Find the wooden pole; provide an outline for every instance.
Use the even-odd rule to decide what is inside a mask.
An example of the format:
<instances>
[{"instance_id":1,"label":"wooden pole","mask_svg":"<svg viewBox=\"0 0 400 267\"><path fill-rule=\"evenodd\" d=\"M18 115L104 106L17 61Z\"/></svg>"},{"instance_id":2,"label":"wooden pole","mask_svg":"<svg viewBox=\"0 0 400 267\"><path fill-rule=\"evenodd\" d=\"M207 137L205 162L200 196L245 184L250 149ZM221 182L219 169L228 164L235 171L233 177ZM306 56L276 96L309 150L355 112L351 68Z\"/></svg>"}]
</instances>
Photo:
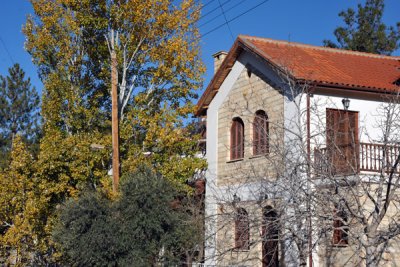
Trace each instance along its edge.
<instances>
[{"instance_id":1,"label":"wooden pole","mask_svg":"<svg viewBox=\"0 0 400 267\"><path fill-rule=\"evenodd\" d=\"M111 94L112 98L112 145L113 149L112 158L112 162L113 184L113 192L117 192L118 188L120 172L119 153L119 127L118 104L118 95L117 88L118 78L116 53L115 53L114 49L111 54L111 74L112 90Z\"/></svg>"}]
</instances>

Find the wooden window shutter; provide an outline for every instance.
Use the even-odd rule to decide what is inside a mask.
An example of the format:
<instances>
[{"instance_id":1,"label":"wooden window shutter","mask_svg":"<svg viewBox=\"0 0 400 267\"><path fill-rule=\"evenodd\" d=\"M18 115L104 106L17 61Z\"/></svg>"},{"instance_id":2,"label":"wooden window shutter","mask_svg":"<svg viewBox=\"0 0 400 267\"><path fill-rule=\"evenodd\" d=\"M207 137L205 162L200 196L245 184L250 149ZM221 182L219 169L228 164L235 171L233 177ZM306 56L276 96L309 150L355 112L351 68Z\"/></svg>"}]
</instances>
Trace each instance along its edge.
<instances>
[{"instance_id":1,"label":"wooden window shutter","mask_svg":"<svg viewBox=\"0 0 400 267\"><path fill-rule=\"evenodd\" d=\"M347 216L345 211L337 205L335 206L338 207L334 209L333 233L333 245L341 246L345 246L348 245L348 224L347 226L348 221Z\"/></svg>"},{"instance_id":2,"label":"wooden window shutter","mask_svg":"<svg viewBox=\"0 0 400 267\"><path fill-rule=\"evenodd\" d=\"M268 206L263 209L262 242L262 267L278 267L279 265L279 220L278 215L274 209L270 206Z\"/></svg>"},{"instance_id":3,"label":"wooden window shutter","mask_svg":"<svg viewBox=\"0 0 400 267\"><path fill-rule=\"evenodd\" d=\"M248 250L249 248L250 240L250 236L249 221L248 214L246 210L242 208L238 208L236 212L237 212L235 222L235 248L238 249Z\"/></svg>"},{"instance_id":4,"label":"wooden window shutter","mask_svg":"<svg viewBox=\"0 0 400 267\"><path fill-rule=\"evenodd\" d=\"M358 128L358 112L333 109L326 109L326 126L327 154L331 164L330 167L332 174L351 174L358 171L359 167L359 151Z\"/></svg>"},{"instance_id":5,"label":"wooden window shutter","mask_svg":"<svg viewBox=\"0 0 400 267\"><path fill-rule=\"evenodd\" d=\"M253 128L253 154L256 155L264 154L269 152L269 126L268 117L267 115L264 111L261 110L257 111L254 119Z\"/></svg>"},{"instance_id":6,"label":"wooden window shutter","mask_svg":"<svg viewBox=\"0 0 400 267\"><path fill-rule=\"evenodd\" d=\"M236 118L232 121L231 132L231 139L230 148L231 160L243 158L244 156L244 126L243 122L240 118Z\"/></svg>"}]
</instances>

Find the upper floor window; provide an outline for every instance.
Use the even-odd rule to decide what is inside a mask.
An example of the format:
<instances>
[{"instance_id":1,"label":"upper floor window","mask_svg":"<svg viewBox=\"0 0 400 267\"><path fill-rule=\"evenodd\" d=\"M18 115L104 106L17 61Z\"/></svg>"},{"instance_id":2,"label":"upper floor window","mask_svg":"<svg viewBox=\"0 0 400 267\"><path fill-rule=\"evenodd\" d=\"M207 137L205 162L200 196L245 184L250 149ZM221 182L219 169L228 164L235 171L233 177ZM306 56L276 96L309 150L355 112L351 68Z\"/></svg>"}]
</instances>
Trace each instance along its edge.
<instances>
[{"instance_id":1,"label":"upper floor window","mask_svg":"<svg viewBox=\"0 0 400 267\"><path fill-rule=\"evenodd\" d=\"M327 148L327 155L330 160L330 173L337 175L345 175L357 173L359 168L359 148L358 117L358 113L359 112L327 108L326 111L326 132L327 138L326 142Z\"/></svg>"},{"instance_id":2,"label":"upper floor window","mask_svg":"<svg viewBox=\"0 0 400 267\"><path fill-rule=\"evenodd\" d=\"M231 130L230 157L231 160L238 159L240 159L244 157L244 125L243 121L239 118L234 118L232 122Z\"/></svg>"},{"instance_id":3,"label":"upper floor window","mask_svg":"<svg viewBox=\"0 0 400 267\"><path fill-rule=\"evenodd\" d=\"M265 111L260 110L256 112L253 124L253 153L254 155L258 155L265 154L269 152L269 126L268 117Z\"/></svg>"},{"instance_id":4,"label":"upper floor window","mask_svg":"<svg viewBox=\"0 0 400 267\"><path fill-rule=\"evenodd\" d=\"M235 227L235 248L237 249L248 250L249 248L250 242L249 219L247 211L243 208L239 208L236 210Z\"/></svg>"}]
</instances>

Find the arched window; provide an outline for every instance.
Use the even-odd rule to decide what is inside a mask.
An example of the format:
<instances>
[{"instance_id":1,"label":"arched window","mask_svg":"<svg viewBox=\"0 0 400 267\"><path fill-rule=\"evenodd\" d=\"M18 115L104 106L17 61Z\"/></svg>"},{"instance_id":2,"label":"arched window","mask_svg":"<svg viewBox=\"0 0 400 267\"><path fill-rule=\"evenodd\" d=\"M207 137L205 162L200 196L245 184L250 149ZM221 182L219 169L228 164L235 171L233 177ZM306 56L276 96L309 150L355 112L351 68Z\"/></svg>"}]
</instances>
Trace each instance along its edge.
<instances>
[{"instance_id":1,"label":"arched window","mask_svg":"<svg viewBox=\"0 0 400 267\"><path fill-rule=\"evenodd\" d=\"M336 205L334 212L333 231L333 245L338 246L347 246L348 244L348 220L347 215L344 209L344 208L339 205Z\"/></svg>"},{"instance_id":2,"label":"arched window","mask_svg":"<svg viewBox=\"0 0 400 267\"><path fill-rule=\"evenodd\" d=\"M249 220L247 211L243 208L239 208L236 210L235 227L235 248L237 249L248 250L250 245L250 237L249 224Z\"/></svg>"},{"instance_id":3,"label":"arched window","mask_svg":"<svg viewBox=\"0 0 400 267\"><path fill-rule=\"evenodd\" d=\"M239 118L234 118L232 122L231 131L231 138L230 149L231 155L230 159L232 160L236 159L240 159L244 157L244 125L243 121Z\"/></svg>"},{"instance_id":4,"label":"arched window","mask_svg":"<svg viewBox=\"0 0 400 267\"><path fill-rule=\"evenodd\" d=\"M256 112L253 124L253 155L258 155L265 154L269 152L269 126L268 117L267 115L264 111L260 110Z\"/></svg>"},{"instance_id":5,"label":"arched window","mask_svg":"<svg viewBox=\"0 0 400 267\"><path fill-rule=\"evenodd\" d=\"M270 206L266 206L263 210L262 240L262 267L279 267L279 228L278 217L276 211Z\"/></svg>"}]
</instances>

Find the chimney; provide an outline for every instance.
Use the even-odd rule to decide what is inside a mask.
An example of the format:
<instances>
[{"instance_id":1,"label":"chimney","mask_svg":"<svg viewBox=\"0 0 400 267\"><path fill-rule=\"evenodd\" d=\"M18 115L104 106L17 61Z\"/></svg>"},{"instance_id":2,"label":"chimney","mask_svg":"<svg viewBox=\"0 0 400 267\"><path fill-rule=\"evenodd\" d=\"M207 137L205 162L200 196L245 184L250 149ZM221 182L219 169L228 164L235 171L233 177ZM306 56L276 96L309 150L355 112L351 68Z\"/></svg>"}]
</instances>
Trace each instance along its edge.
<instances>
[{"instance_id":1,"label":"chimney","mask_svg":"<svg viewBox=\"0 0 400 267\"><path fill-rule=\"evenodd\" d=\"M220 51L218 52L214 54L213 53L214 61L214 74L215 74L221 65L227 55L227 52L223 51Z\"/></svg>"}]
</instances>

